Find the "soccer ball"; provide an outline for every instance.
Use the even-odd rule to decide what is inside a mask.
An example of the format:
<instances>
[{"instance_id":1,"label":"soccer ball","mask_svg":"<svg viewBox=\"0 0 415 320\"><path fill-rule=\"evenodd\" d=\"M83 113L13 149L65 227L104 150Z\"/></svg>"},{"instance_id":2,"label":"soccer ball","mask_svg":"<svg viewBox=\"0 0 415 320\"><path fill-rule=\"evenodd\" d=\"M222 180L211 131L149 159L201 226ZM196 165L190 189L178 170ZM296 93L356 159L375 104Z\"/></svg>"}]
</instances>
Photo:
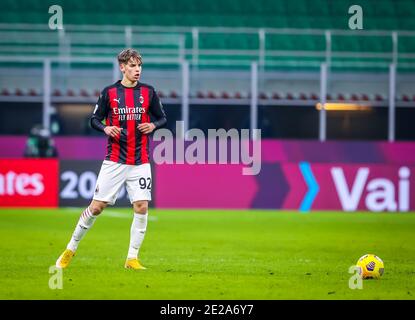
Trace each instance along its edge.
<instances>
[{"instance_id":1,"label":"soccer ball","mask_svg":"<svg viewBox=\"0 0 415 320\"><path fill-rule=\"evenodd\" d=\"M384 264L382 260L377 256L373 254L367 254L361 257L360 257L357 263L357 267L359 268L359 274L361 275L362 279L380 279L384 272Z\"/></svg>"}]
</instances>

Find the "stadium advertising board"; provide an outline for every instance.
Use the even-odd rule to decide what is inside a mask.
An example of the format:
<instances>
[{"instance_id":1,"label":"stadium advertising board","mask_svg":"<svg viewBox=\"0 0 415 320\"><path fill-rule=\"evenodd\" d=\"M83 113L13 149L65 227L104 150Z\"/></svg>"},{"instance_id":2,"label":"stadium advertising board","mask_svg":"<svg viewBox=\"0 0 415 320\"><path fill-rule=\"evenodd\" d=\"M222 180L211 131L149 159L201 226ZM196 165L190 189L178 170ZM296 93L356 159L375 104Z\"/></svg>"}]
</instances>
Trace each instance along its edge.
<instances>
[{"instance_id":1,"label":"stadium advertising board","mask_svg":"<svg viewBox=\"0 0 415 320\"><path fill-rule=\"evenodd\" d=\"M301 163L262 163L262 170L258 176L242 176L238 165L201 165L197 166L187 165L158 165L156 171L156 178L158 182L156 207L165 208L176 208L180 207L193 208L244 208L287 209L306 211L312 210L375 211L415 211L415 188L415 177L410 173L415 171L415 166L406 166L367 164L328 164L300 162ZM176 188L169 188L169 181L176 181Z\"/></svg>"},{"instance_id":2,"label":"stadium advertising board","mask_svg":"<svg viewBox=\"0 0 415 320\"><path fill-rule=\"evenodd\" d=\"M258 175L242 175L245 164L190 164L186 163L162 164L153 163L153 200L150 205L162 208L233 208L238 209L255 208L300 210L305 212L310 210L379 211L415 211L415 144L410 142L346 142L330 141L323 143L316 141L305 141L261 140L261 169ZM102 163L105 138L72 138L56 137L60 158L59 172L54 180L42 180L42 184L47 192L49 201L44 200L45 195L17 195L26 176L15 178L13 174L34 174L33 167L39 170L46 170L50 176L54 166L40 164L39 160L10 160L10 148L1 149L0 154L3 158L0 178L1 206L57 206L56 201L62 206L85 206L93 196L96 178ZM124 188L115 206L131 206ZM0 140L0 144L10 143L10 139ZM157 143L151 142L150 149L154 150ZM76 145L81 146L76 153L72 153ZM36 179L31 188L36 192Z\"/></svg>"},{"instance_id":3,"label":"stadium advertising board","mask_svg":"<svg viewBox=\"0 0 415 320\"><path fill-rule=\"evenodd\" d=\"M0 159L0 207L58 207L58 177L59 165L58 160L52 159Z\"/></svg>"},{"instance_id":4,"label":"stadium advertising board","mask_svg":"<svg viewBox=\"0 0 415 320\"><path fill-rule=\"evenodd\" d=\"M64 160L60 162L60 168L59 179L60 183L59 188L59 205L63 207L83 207L89 204L94 194L98 174L102 164L102 161L96 160L83 160L79 161L75 160ZM131 206L125 186L123 187L120 192L117 199L116 205L124 207Z\"/></svg>"}]
</instances>

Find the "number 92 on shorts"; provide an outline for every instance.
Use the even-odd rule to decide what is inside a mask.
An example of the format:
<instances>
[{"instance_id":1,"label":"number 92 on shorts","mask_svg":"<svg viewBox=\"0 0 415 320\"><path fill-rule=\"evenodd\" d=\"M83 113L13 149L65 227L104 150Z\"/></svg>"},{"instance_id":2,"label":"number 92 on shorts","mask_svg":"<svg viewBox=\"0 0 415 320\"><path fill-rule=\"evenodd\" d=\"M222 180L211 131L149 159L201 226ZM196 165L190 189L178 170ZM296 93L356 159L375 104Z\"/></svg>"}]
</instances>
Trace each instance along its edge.
<instances>
[{"instance_id":1,"label":"number 92 on shorts","mask_svg":"<svg viewBox=\"0 0 415 320\"><path fill-rule=\"evenodd\" d=\"M141 200L146 200L151 201L151 187L152 183L150 163L140 164L142 165L130 165L122 164L107 160L104 160L98 176L93 199L99 201L108 202L109 205L113 205L116 201L118 195L124 183L126 184L126 188L131 203Z\"/></svg>"}]
</instances>

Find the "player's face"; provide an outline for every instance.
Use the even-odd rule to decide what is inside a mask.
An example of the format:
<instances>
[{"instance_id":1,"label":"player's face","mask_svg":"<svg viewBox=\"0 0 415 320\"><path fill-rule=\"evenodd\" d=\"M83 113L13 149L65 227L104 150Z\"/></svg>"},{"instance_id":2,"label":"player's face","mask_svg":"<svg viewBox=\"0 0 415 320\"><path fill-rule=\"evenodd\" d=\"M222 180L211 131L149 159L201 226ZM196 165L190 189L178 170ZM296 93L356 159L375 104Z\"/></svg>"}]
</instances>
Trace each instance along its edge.
<instances>
[{"instance_id":1,"label":"player's face","mask_svg":"<svg viewBox=\"0 0 415 320\"><path fill-rule=\"evenodd\" d=\"M137 59L130 58L130 59L127 64L121 64L120 69L121 67L121 72L123 73L125 78L127 78L130 82L134 82L138 81L141 75L142 67L142 66L141 62Z\"/></svg>"}]
</instances>

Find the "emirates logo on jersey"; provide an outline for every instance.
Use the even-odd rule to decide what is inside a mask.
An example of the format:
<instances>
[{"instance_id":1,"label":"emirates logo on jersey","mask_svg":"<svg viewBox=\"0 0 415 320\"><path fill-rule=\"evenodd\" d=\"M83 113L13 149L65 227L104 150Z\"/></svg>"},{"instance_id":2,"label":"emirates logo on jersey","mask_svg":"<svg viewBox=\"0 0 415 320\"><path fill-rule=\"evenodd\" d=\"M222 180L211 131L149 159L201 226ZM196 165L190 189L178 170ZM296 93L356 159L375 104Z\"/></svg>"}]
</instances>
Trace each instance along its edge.
<instances>
[{"instance_id":1,"label":"emirates logo on jersey","mask_svg":"<svg viewBox=\"0 0 415 320\"><path fill-rule=\"evenodd\" d=\"M113 110L114 114L118 116L118 120L121 121L130 120L134 120L141 121L141 114L146 113L146 109L142 107L130 107L126 106L123 108L114 108Z\"/></svg>"},{"instance_id":2,"label":"emirates logo on jersey","mask_svg":"<svg viewBox=\"0 0 415 320\"><path fill-rule=\"evenodd\" d=\"M114 114L118 115L133 114L142 114L146 112L146 109L142 107L133 107L125 106L125 108L114 108L113 110Z\"/></svg>"}]
</instances>

